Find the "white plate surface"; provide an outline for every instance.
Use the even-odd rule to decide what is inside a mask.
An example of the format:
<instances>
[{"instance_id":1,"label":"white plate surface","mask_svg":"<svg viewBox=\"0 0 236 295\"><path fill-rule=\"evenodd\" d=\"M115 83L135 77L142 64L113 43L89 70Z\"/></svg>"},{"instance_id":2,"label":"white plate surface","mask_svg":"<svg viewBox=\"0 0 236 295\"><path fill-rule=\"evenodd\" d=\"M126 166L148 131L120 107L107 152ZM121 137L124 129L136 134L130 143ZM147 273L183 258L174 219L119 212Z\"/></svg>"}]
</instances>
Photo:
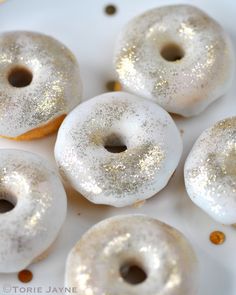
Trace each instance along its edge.
<instances>
[{"instance_id":1,"label":"white plate surface","mask_svg":"<svg viewBox=\"0 0 236 295\"><path fill-rule=\"evenodd\" d=\"M193 143L203 130L218 120L228 116L236 114L236 79L227 95L212 105L201 115L190 119L174 118L179 128L183 129L184 151L181 162L169 185L156 196L150 199L139 209L130 207L122 209L105 206L94 205L71 190L68 191L68 216L51 254L48 258L36 264L29 266L34 275L32 282L27 284L20 283L17 278L17 274L0 275L0 294L46 294L48 287L56 288L63 287L66 256L72 247L84 232L88 230L91 226L105 218L119 214L134 213L144 213L159 219L181 230L191 242L197 253L200 265L200 295L236 295L236 253L235 249L236 241L236 228L221 225L215 222L192 203L187 196L184 186L183 177L183 166L187 155ZM42 32L53 36L64 43L74 52L80 63L84 89L84 100L106 91L105 86L106 82L115 78L115 74L112 65L113 50L116 37L122 26L132 17L150 8L162 5L177 3L179 1L161 0L128 0L116 0L110 1L118 7L117 15L107 16L104 12L104 6L111 3L104 0L9 0L0 4L0 30L29 30ZM204 0L184 1L193 4L203 9L221 23L230 35L236 49L236 28L235 24L236 10L236 2L232 0L219 1ZM16 148L36 152L55 165L53 151L56 135L39 140L30 142L16 142L0 139L0 148ZM209 242L209 234L214 230L222 230L226 235L226 242L220 246L215 246ZM26 287L36 287L36 289L26 292ZM58 288L53 294L62 294ZM37 292L38 286L42 289Z\"/></svg>"}]
</instances>

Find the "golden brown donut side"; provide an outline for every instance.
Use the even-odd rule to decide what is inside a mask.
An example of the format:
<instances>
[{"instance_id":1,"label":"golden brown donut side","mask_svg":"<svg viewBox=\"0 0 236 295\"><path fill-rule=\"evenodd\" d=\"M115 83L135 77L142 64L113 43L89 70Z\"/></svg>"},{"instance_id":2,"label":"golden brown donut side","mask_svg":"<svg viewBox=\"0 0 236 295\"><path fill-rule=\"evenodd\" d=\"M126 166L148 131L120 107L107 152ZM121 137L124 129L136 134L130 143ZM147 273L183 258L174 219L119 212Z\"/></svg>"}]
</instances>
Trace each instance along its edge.
<instances>
[{"instance_id":1,"label":"golden brown donut side","mask_svg":"<svg viewBox=\"0 0 236 295\"><path fill-rule=\"evenodd\" d=\"M29 131L23 134L16 137L9 137L0 135L1 138L6 138L11 140L20 141L24 141L41 138L48 135L53 133L57 131L63 121L66 116L66 114L64 114L52 120L48 123L42 126Z\"/></svg>"}]
</instances>

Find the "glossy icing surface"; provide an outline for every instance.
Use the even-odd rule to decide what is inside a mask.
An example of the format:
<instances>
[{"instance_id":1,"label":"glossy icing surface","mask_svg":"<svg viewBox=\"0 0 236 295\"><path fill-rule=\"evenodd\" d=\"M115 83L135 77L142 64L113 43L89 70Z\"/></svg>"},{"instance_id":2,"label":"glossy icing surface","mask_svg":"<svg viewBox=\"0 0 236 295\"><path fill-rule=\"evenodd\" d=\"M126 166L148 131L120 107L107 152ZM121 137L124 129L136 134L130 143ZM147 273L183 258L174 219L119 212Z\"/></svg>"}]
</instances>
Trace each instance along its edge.
<instances>
[{"instance_id":1,"label":"glossy icing surface","mask_svg":"<svg viewBox=\"0 0 236 295\"><path fill-rule=\"evenodd\" d=\"M231 43L226 33L218 23L205 13L196 7L188 5L172 5L155 8L132 19L123 29L117 41L114 59L115 68L118 76L125 89L131 92L153 100L159 104L169 112L179 114L187 117L198 114L202 111L211 103L225 93L231 83L234 66L234 56Z\"/></svg>"},{"instance_id":2,"label":"glossy icing surface","mask_svg":"<svg viewBox=\"0 0 236 295\"><path fill-rule=\"evenodd\" d=\"M66 217L67 200L63 186L58 176L44 160L32 153L10 149L1 149L0 154L0 200L4 199L12 203L15 207L10 211L0 214L0 231L1 235L0 252L0 272L7 273L20 271L29 265L32 261L49 248L55 239Z\"/></svg>"},{"instance_id":3,"label":"glossy icing surface","mask_svg":"<svg viewBox=\"0 0 236 295\"><path fill-rule=\"evenodd\" d=\"M82 93L82 89L78 65L76 59L70 50L61 43L53 38L39 33L22 31L11 31L0 34L0 135L7 137L16 137L36 128L46 124L56 118L67 113L80 103Z\"/></svg>"},{"instance_id":4,"label":"glossy icing surface","mask_svg":"<svg viewBox=\"0 0 236 295\"><path fill-rule=\"evenodd\" d=\"M118 207L126 206L151 197L165 186L178 165L182 151L182 141L178 130L174 122L167 112L153 102L124 92L113 92L100 95L91 99L77 107L64 121L59 131L55 147L55 157L61 173L72 185L78 191L92 202L102 204L108 204ZM106 145L125 145L127 149L119 153L113 153L106 150Z\"/></svg>"},{"instance_id":5,"label":"glossy icing surface","mask_svg":"<svg viewBox=\"0 0 236 295\"><path fill-rule=\"evenodd\" d=\"M216 123L211 127L205 130L196 141L185 163L185 182L187 191L191 199L200 207L220 223L227 224L236 224L236 117L230 117Z\"/></svg>"},{"instance_id":6,"label":"glossy icing surface","mask_svg":"<svg viewBox=\"0 0 236 295\"><path fill-rule=\"evenodd\" d=\"M195 295L198 278L197 264L196 257L190 245L182 234L175 229L153 218L143 215L127 215L113 217L103 221L92 227L88 232L84 234L71 251L67 259L66 272L66 286L75 288L77 295L91 294L96 295L104 294L117 295L125 294L128 295L141 295L145 294L152 295ZM131 284L125 281L120 273L121 267L126 264L131 265L137 265L144 270L147 276L143 282L138 284Z\"/></svg>"}]
</instances>

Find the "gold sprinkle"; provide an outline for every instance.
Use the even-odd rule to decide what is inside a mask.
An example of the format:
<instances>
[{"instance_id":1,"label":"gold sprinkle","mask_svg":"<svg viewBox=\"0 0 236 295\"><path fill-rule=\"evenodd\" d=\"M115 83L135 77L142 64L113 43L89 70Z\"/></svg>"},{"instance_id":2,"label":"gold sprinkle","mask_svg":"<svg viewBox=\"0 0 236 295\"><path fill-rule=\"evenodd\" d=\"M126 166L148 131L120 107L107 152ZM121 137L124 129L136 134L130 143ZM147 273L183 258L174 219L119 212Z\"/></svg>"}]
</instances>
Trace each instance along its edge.
<instances>
[{"instance_id":1,"label":"gold sprinkle","mask_svg":"<svg viewBox=\"0 0 236 295\"><path fill-rule=\"evenodd\" d=\"M224 233L220 231L215 231L211 233L210 236L210 240L213 244L218 245L220 245L224 243L226 238Z\"/></svg>"},{"instance_id":2,"label":"gold sprinkle","mask_svg":"<svg viewBox=\"0 0 236 295\"><path fill-rule=\"evenodd\" d=\"M120 91L122 90L122 86L121 85L118 81L112 80L113 81L108 81L106 85L107 90L110 91Z\"/></svg>"},{"instance_id":3,"label":"gold sprinkle","mask_svg":"<svg viewBox=\"0 0 236 295\"><path fill-rule=\"evenodd\" d=\"M25 269L23 270L18 273L18 277L19 281L24 282L22 283L27 283L31 281L33 277L33 273L29 270Z\"/></svg>"},{"instance_id":4,"label":"gold sprinkle","mask_svg":"<svg viewBox=\"0 0 236 295\"><path fill-rule=\"evenodd\" d=\"M136 202L131 206L136 209L140 208L145 204L146 200L141 200Z\"/></svg>"},{"instance_id":5,"label":"gold sprinkle","mask_svg":"<svg viewBox=\"0 0 236 295\"><path fill-rule=\"evenodd\" d=\"M117 11L117 10L116 6L112 5L107 5L105 8L105 13L108 15L114 15Z\"/></svg>"}]
</instances>

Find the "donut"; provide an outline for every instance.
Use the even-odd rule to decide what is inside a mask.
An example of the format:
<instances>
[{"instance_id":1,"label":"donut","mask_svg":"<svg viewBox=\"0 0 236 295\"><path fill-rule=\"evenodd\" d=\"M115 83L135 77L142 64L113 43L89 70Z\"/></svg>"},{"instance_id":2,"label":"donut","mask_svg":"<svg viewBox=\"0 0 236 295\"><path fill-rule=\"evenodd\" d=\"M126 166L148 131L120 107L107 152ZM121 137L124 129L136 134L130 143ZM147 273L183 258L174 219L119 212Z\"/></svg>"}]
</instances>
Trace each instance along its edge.
<instances>
[{"instance_id":1,"label":"donut","mask_svg":"<svg viewBox=\"0 0 236 295\"><path fill-rule=\"evenodd\" d=\"M15 31L11 32L5 32L0 34L0 136L6 138L17 140L29 140L42 137L51 133L57 130L68 112L78 105L81 99L82 86L79 71L79 67L75 58L71 51L62 44L53 38L39 33L20 31Z\"/></svg>"},{"instance_id":2,"label":"donut","mask_svg":"<svg viewBox=\"0 0 236 295\"><path fill-rule=\"evenodd\" d=\"M17 272L25 268L33 262L38 261L39 258L45 257L49 249L55 240L66 216L66 209L67 205L66 196L63 186L58 176L50 167L45 160L34 154L23 151L11 149L1 149L0 154L0 230L1 234L0 253L0 273L6 273ZM5 206L7 201L8 206Z\"/></svg>"},{"instance_id":3,"label":"donut","mask_svg":"<svg viewBox=\"0 0 236 295\"><path fill-rule=\"evenodd\" d=\"M229 87L233 76L234 64L234 56L231 41L220 25L208 15L196 7L188 5L171 5L153 9L131 20L124 28L120 34L115 50L114 59L115 68L119 79L123 87L122 89L147 98L153 100L169 112L178 114L187 117L199 114L210 104L225 93Z\"/></svg>"},{"instance_id":4,"label":"donut","mask_svg":"<svg viewBox=\"0 0 236 295\"><path fill-rule=\"evenodd\" d=\"M55 146L55 158L62 175L73 187L91 202L99 204L106 204L118 207L126 206L151 197L162 189L166 185L176 168L180 159L182 151L182 141L178 130L174 122L167 112L153 102L124 92L110 92L95 97L81 104L71 112L60 127Z\"/></svg>"},{"instance_id":5,"label":"donut","mask_svg":"<svg viewBox=\"0 0 236 295\"><path fill-rule=\"evenodd\" d=\"M177 230L153 218L143 215L127 215L123 216L118 216L107 219L97 224L84 234L68 255L66 264L65 287L74 288L76 295L92 294L95 295L105 294L114 295L142 295L146 294L151 295L163 294L168 295L195 295L198 283L198 264L194 251L184 236Z\"/></svg>"},{"instance_id":6,"label":"donut","mask_svg":"<svg viewBox=\"0 0 236 295\"><path fill-rule=\"evenodd\" d=\"M184 169L185 183L188 194L192 201L202 209L214 219L223 224L236 224L236 116L234 116L220 121L204 131L197 140L187 158Z\"/></svg>"}]
</instances>

